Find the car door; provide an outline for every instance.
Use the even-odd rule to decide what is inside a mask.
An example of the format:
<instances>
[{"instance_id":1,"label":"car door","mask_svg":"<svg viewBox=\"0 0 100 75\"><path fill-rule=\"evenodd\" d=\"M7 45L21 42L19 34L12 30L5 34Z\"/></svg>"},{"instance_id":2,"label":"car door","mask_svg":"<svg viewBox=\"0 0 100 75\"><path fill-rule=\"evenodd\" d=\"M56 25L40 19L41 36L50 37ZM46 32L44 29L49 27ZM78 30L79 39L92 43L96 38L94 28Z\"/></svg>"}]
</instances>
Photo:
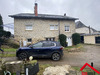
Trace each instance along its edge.
<instances>
[{"instance_id":1,"label":"car door","mask_svg":"<svg viewBox=\"0 0 100 75\"><path fill-rule=\"evenodd\" d=\"M39 57L40 55L39 51L42 49L42 44L43 46L42 42L38 42L38 43L32 45L32 51L31 52L33 57Z\"/></svg>"},{"instance_id":2,"label":"car door","mask_svg":"<svg viewBox=\"0 0 100 75\"><path fill-rule=\"evenodd\" d=\"M53 51L53 48L54 46L52 42L44 42L43 45L42 49L39 51L39 54L43 56L41 57L49 57Z\"/></svg>"}]
</instances>

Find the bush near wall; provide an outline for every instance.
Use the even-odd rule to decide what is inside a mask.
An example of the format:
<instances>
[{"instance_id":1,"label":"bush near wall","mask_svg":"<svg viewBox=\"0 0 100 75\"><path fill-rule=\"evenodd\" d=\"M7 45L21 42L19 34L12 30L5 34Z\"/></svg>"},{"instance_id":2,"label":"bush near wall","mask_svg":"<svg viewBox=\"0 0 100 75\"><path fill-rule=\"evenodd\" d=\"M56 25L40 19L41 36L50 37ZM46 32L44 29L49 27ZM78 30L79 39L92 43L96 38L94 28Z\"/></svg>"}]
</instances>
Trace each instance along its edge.
<instances>
[{"instance_id":1,"label":"bush near wall","mask_svg":"<svg viewBox=\"0 0 100 75\"><path fill-rule=\"evenodd\" d=\"M63 34L60 34L59 37L60 44L64 47L68 46L67 45L66 40L67 36Z\"/></svg>"},{"instance_id":2,"label":"bush near wall","mask_svg":"<svg viewBox=\"0 0 100 75\"><path fill-rule=\"evenodd\" d=\"M81 38L80 34L76 33L72 34L72 36L73 44L76 45L80 43L81 42Z\"/></svg>"}]
</instances>

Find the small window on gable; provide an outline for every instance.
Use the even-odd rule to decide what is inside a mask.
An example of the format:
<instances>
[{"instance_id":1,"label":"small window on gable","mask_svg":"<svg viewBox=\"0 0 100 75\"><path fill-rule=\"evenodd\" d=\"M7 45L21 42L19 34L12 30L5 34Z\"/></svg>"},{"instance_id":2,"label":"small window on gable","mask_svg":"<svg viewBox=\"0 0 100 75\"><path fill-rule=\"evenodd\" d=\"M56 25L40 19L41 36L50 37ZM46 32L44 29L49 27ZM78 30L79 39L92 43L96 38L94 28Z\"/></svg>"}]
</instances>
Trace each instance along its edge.
<instances>
[{"instance_id":1,"label":"small window on gable","mask_svg":"<svg viewBox=\"0 0 100 75\"><path fill-rule=\"evenodd\" d=\"M70 31L70 27L69 26L65 26L65 31Z\"/></svg>"},{"instance_id":2,"label":"small window on gable","mask_svg":"<svg viewBox=\"0 0 100 75\"><path fill-rule=\"evenodd\" d=\"M26 25L25 28L27 30L32 30L32 25Z\"/></svg>"},{"instance_id":3,"label":"small window on gable","mask_svg":"<svg viewBox=\"0 0 100 75\"><path fill-rule=\"evenodd\" d=\"M32 38L28 38L27 41L28 42L32 42Z\"/></svg>"}]
</instances>

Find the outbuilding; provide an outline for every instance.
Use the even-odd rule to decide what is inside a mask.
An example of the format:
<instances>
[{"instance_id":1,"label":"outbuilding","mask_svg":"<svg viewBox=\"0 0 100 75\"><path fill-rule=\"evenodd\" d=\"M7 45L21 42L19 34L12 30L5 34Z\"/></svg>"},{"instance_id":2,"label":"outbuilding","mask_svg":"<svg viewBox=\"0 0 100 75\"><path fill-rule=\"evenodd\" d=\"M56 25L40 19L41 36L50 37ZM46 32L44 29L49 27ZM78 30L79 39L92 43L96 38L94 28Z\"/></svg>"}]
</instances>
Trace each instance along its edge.
<instances>
[{"instance_id":1,"label":"outbuilding","mask_svg":"<svg viewBox=\"0 0 100 75\"><path fill-rule=\"evenodd\" d=\"M100 33L94 33L90 34L86 34L82 35L84 36L84 43L87 44L100 44Z\"/></svg>"}]
</instances>

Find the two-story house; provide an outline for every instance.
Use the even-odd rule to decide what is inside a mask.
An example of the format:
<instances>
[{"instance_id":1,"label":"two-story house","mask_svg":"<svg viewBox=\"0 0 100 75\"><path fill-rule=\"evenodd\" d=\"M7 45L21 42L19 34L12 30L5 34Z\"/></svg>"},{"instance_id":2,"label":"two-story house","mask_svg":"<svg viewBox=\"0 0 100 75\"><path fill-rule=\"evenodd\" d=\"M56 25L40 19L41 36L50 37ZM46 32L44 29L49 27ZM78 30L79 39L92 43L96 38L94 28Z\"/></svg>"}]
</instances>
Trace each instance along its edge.
<instances>
[{"instance_id":1,"label":"two-story house","mask_svg":"<svg viewBox=\"0 0 100 75\"><path fill-rule=\"evenodd\" d=\"M63 15L65 16L60 15L56 15L42 14L38 14L37 9L37 3L35 3L35 5L34 14L30 13L22 13L14 15L10 15L10 17L14 18L14 33L15 39L19 41L22 40L24 42L30 43L34 43L38 41L45 40L53 40L57 41L58 39L59 34L65 34L67 37L68 46L71 46L72 44L72 38L71 38L73 33L75 33L75 20L77 20L77 18L67 17L69 16Z\"/></svg>"}]
</instances>

